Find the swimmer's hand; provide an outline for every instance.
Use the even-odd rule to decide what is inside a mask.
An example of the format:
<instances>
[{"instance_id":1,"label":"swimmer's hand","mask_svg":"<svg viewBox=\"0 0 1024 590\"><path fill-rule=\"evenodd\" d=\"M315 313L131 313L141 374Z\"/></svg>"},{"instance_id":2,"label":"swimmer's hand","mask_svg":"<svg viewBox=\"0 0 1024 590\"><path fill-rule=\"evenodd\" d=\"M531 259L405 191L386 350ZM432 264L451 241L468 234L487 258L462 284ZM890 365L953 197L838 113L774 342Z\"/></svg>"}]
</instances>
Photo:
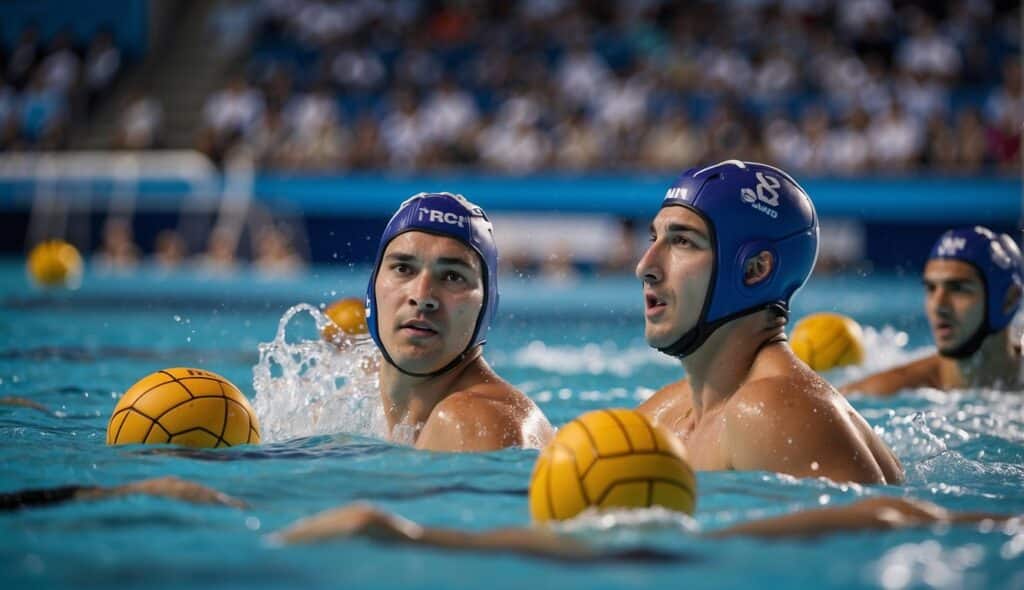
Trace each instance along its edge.
<instances>
[{"instance_id":1,"label":"swimmer's hand","mask_svg":"<svg viewBox=\"0 0 1024 590\"><path fill-rule=\"evenodd\" d=\"M986 522L1001 523L1013 519L1010 515L978 512L951 512L929 502L892 497L877 497L858 501L848 505L802 511L782 516L752 521L708 533L708 537L716 538L738 536L775 537L813 537L832 533L873 530L887 530L945 524L978 523Z\"/></svg>"},{"instance_id":2,"label":"swimmer's hand","mask_svg":"<svg viewBox=\"0 0 1024 590\"><path fill-rule=\"evenodd\" d=\"M356 503L330 510L299 521L270 537L275 541L287 544L317 542L333 538L366 537L381 541L463 550L489 552L511 552L558 560L583 561L605 557L616 558L615 554L603 554L571 539L545 530L520 528L502 529L476 533L425 527L396 515L378 510L365 503ZM621 558L650 558L646 555L632 556L624 553Z\"/></svg>"},{"instance_id":3,"label":"swimmer's hand","mask_svg":"<svg viewBox=\"0 0 1024 590\"><path fill-rule=\"evenodd\" d=\"M171 476L143 480L113 487L85 488L76 494L75 499L91 500L128 495L139 494L174 499L199 504L208 504L225 506L242 509L248 507L245 502L211 488Z\"/></svg>"}]
</instances>

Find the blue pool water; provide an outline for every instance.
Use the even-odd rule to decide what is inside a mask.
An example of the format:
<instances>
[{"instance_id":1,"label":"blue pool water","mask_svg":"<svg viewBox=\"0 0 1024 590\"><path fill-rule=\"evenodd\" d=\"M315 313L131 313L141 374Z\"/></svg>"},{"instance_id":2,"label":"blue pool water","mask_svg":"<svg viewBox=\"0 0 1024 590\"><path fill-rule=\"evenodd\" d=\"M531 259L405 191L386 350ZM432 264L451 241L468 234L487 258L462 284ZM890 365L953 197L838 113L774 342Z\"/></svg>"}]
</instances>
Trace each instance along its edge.
<instances>
[{"instance_id":1,"label":"blue pool water","mask_svg":"<svg viewBox=\"0 0 1024 590\"><path fill-rule=\"evenodd\" d=\"M0 514L0 576L4 588L97 587L464 588L520 588L532 585L565 589L692 587L778 588L807 587L1024 587L1024 530L956 528L838 535L812 541L705 540L686 533L683 527L609 527L607 520L591 518L572 524L573 533L601 544L666 548L687 557L668 564L615 563L579 566L506 555L493 556L381 545L364 539L280 549L264 536L303 516L355 499L366 499L427 524L474 529L528 524L526 490L536 451L513 450L477 455L431 454L341 431L298 437L304 425L286 421L276 424L277 440L261 446L178 455L153 452L153 448L104 446L107 419L120 393L142 376L168 366L199 366L223 374L251 395L260 344L274 342L282 315L297 302L318 304L361 292L366 273L358 269L321 269L293 280L269 280L251 274L216 280L196 275L167 276L145 271L131 277L88 275L77 293L43 294L27 285L19 262L0 263L0 396L25 396L53 410L0 406L0 491L71 484L110 484L167 474L193 479L247 500L249 510L206 507L140 497ZM920 390L885 401L853 399L855 405L901 457L909 473L905 487L859 487L759 473L700 473L696 525L706 530L757 517L886 493L924 498L950 508L1024 513L1024 392L967 391L948 393ZM639 285L630 278L610 278L567 285L505 280L500 318L486 352L494 367L538 402L556 426L593 407L634 406L654 389L681 376L677 364L647 349L641 338ZM827 309L848 312L870 329L868 366L830 374L837 383L924 352L928 344L916 276L815 278L796 298L794 316ZM286 330L294 343L311 333L309 317L299 313Z\"/></svg>"}]
</instances>

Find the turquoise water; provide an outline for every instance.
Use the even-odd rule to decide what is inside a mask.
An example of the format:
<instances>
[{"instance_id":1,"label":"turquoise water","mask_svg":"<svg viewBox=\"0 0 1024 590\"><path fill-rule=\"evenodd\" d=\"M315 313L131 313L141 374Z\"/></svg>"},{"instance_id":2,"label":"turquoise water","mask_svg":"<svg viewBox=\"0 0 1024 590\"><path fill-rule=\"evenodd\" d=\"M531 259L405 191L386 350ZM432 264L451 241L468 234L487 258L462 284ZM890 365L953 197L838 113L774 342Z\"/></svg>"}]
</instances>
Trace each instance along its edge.
<instances>
[{"instance_id":1,"label":"turquoise water","mask_svg":"<svg viewBox=\"0 0 1024 590\"><path fill-rule=\"evenodd\" d=\"M0 514L0 567L4 588L97 587L166 588L210 584L218 587L519 588L532 584L551 588L760 587L1024 587L1024 531L957 528L837 535L813 541L704 540L671 526L631 528L590 517L573 524L574 533L606 545L659 547L681 554L675 562L569 565L513 556L493 556L381 545L367 540L346 540L317 546L273 547L264 536L296 519L351 500L364 499L429 524L474 529L527 524L526 487L536 452L515 450L476 455L431 454L343 432L281 440L260 446L176 455L149 448L104 446L106 421L120 393L143 375L168 366L198 366L223 374L252 396L259 344L273 341L282 315L296 302L322 303L361 292L366 273L358 269L321 269L293 280L271 280L244 274L225 280L144 272L131 278L88 274L80 291L47 296L26 284L20 263L0 264L0 396L26 396L53 411L0 405L0 491L75 483L104 485L167 474L193 479L248 501L249 510L203 507L140 496ZM748 519L878 494L909 495L957 509L1024 512L1024 413L1021 392L971 391L944 393L922 389L886 401L852 400L903 459L909 480L901 487L859 487L759 473L701 473L696 524L706 530ZM593 407L633 406L659 386L680 376L679 366L645 347L641 337L640 292L636 280L611 278L566 285L505 280L500 318L486 352L494 367L537 401L556 426ZM917 277L817 277L796 298L794 316L831 308L848 313L866 325L871 350L866 367L831 373L837 383L925 352L928 344ZM312 331L298 318L293 340Z\"/></svg>"}]
</instances>

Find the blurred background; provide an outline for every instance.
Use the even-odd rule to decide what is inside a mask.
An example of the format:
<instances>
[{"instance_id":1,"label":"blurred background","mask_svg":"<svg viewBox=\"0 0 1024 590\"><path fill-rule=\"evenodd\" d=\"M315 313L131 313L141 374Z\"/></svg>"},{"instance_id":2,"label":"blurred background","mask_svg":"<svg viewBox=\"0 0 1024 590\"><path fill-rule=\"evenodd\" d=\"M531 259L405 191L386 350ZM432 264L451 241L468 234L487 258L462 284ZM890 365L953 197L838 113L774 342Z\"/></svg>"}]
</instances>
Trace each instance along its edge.
<instances>
[{"instance_id":1,"label":"blurred background","mask_svg":"<svg viewBox=\"0 0 1024 590\"><path fill-rule=\"evenodd\" d=\"M239 1L110 0L90 3L50 0L11 0L0 9L0 253L17 258L44 239L63 238L80 249L94 271L119 272L143 266L206 271L214 275L247 268L268 276L301 276L317 265L358 265L371 259L386 220L402 200L419 191L460 191L492 214L505 266L521 274L570 281L577 275L630 273L646 241L646 227L671 179L686 168L734 158L777 164L797 177L813 197L823 222L820 270L917 272L933 240L947 226L980 223L1021 237L1022 14L1018 2L998 0L899 1L893 0L748 0L689 2L634 0L479 2L465 0Z\"/></svg>"}]
</instances>

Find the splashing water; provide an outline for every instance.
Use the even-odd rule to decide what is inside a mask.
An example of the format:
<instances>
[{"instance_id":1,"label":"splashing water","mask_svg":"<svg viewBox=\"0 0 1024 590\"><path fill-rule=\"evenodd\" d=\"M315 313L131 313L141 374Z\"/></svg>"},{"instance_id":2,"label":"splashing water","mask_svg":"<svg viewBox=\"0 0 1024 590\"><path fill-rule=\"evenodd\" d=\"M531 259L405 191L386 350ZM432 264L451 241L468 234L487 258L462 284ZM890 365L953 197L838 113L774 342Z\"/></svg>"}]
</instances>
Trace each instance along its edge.
<instances>
[{"instance_id":1,"label":"splashing water","mask_svg":"<svg viewBox=\"0 0 1024 590\"><path fill-rule=\"evenodd\" d=\"M264 442L272 442L301 437L342 432L382 438L386 438L386 425L379 395L376 348L368 337L346 337L337 346L318 337L290 342L287 337L289 325L299 314L306 313L313 318L318 335L331 321L313 305L298 304L287 310L280 319L274 341L259 344L259 361L253 368L254 408L260 421Z\"/></svg>"}]
</instances>

